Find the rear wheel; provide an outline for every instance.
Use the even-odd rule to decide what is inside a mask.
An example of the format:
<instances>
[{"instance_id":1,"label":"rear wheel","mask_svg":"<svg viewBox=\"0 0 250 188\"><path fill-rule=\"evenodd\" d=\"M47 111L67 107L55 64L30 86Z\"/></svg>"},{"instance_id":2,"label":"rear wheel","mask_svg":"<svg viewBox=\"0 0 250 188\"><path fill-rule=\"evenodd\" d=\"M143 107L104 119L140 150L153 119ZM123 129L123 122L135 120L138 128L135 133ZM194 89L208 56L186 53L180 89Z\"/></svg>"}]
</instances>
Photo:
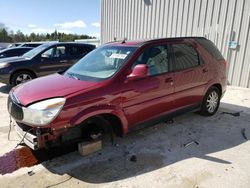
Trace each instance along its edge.
<instances>
[{"instance_id":1,"label":"rear wheel","mask_svg":"<svg viewBox=\"0 0 250 188\"><path fill-rule=\"evenodd\" d=\"M12 76L11 81L11 85L15 86L20 84L23 83L24 83L31 80L35 78L34 74L28 71L20 71L18 72L17 72Z\"/></svg>"},{"instance_id":2,"label":"rear wheel","mask_svg":"<svg viewBox=\"0 0 250 188\"><path fill-rule=\"evenodd\" d=\"M211 116L215 114L217 111L219 107L220 101L220 94L221 96L219 89L216 87L211 87L207 92L203 100L203 102L201 108L201 115L207 116Z\"/></svg>"}]
</instances>

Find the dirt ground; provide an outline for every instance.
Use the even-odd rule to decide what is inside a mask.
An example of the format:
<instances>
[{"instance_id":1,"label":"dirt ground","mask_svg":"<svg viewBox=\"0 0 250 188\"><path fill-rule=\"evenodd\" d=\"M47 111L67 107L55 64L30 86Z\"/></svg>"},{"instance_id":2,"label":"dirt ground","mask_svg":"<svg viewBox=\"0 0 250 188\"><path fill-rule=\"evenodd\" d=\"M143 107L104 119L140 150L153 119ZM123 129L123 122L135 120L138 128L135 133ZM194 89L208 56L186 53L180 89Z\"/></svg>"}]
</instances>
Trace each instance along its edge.
<instances>
[{"instance_id":1,"label":"dirt ground","mask_svg":"<svg viewBox=\"0 0 250 188\"><path fill-rule=\"evenodd\" d=\"M212 117L204 117L192 112L184 114L181 116L174 118L174 123L163 123L131 133L123 138L117 138L115 147L109 143L105 143L102 151L86 157L81 157L77 151L60 156L31 167L26 167L4 175L0 175L0 188L13 187L17 188L22 187L26 188L31 187L141 187L181 187L185 188L196 187L194 188L209 187L246 188L250 187L250 89L246 89L235 87L229 87L221 102L221 106L218 112ZM11 130L10 141L7 138L9 126L9 118L6 107L6 100L9 87L0 84L0 156L3 156L14 149L19 140L15 132ZM231 114L229 113L241 112L238 114Z\"/></svg>"}]
</instances>

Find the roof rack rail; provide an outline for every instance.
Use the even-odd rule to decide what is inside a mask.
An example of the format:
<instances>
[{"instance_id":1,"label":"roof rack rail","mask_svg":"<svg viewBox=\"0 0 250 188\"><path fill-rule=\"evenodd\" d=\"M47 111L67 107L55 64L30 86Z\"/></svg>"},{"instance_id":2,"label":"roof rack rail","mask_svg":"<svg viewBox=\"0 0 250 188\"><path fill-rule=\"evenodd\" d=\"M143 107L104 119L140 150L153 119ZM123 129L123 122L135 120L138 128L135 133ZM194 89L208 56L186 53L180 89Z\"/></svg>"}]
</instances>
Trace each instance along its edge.
<instances>
[{"instance_id":1,"label":"roof rack rail","mask_svg":"<svg viewBox=\"0 0 250 188\"><path fill-rule=\"evenodd\" d=\"M106 44L117 42L125 43L127 40L127 38L125 36L123 39L119 39L118 41L117 37L114 37L114 40L109 42L105 43Z\"/></svg>"},{"instance_id":2,"label":"roof rack rail","mask_svg":"<svg viewBox=\"0 0 250 188\"><path fill-rule=\"evenodd\" d=\"M172 40L185 39L201 39L208 40L204 37L198 37L190 36L188 37L170 37L162 38L150 39L141 43L141 45L147 44L147 43L156 41L156 42L160 40L165 40L163 39L167 40L172 39Z\"/></svg>"}]
</instances>

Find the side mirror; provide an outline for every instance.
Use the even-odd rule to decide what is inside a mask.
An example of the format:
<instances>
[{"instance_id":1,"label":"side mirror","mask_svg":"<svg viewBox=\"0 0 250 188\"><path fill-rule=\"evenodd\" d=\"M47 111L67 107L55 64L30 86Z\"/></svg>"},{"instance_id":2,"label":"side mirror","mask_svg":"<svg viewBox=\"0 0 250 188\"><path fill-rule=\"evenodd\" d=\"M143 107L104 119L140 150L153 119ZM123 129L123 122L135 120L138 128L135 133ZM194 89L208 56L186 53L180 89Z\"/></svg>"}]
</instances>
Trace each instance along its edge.
<instances>
[{"instance_id":1,"label":"side mirror","mask_svg":"<svg viewBox=\"0 0 250 188\"><path fill-rule=\"evenodd\" d=\"M137 65L133 68L132 73L127 76L128 81L129 80L132 80L140 78L143 78L147 76L148 74L148 66L144 64L139 64Z\"/></svg>"}]
</instances>

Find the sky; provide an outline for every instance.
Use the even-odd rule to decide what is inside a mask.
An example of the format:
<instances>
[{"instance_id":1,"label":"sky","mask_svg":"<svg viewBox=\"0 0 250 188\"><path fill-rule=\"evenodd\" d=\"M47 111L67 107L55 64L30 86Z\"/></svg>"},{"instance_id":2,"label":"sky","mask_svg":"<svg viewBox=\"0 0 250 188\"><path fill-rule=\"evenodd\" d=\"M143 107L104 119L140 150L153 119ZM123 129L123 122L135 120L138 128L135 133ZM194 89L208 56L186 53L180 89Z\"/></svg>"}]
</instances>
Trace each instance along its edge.
<instances>
[{"instance_id":1,"label":"sky","mask_svg":"<svg viewBox=\"0 0 250 188\"><path fill-rule=\"evenodd\" d=\"M87 34L93 36L100 37L100 4L99 0L5 0L0 0L0 23L6 24L4 25L8 27L8 30L12 30L15 32L19 30L26 34L33 32L38 33L50 33L55 31L55 29L60 32L82 34Z\"/></svg>"}]
</instances>

